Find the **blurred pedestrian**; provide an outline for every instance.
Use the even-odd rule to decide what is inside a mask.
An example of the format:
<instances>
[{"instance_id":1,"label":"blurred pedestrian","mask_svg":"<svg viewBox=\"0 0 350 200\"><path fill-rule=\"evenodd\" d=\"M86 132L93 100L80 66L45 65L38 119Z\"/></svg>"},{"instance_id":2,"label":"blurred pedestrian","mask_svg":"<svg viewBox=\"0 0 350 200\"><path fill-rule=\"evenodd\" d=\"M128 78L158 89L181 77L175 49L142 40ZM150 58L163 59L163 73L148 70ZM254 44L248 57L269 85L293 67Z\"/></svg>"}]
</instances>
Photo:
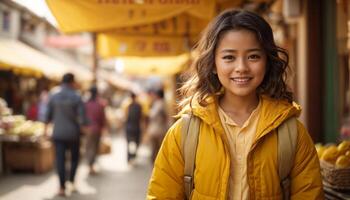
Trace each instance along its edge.
<instances>
[{"instance_id":1,"label":"blurred pedestrian","mask_svg":"<svg viewBox=\"0 0 350 200\"><path fill-rule=\"evenodd\" d=\"M96 169L95 171L94 165L98 152L101 139L102 131L106 124L105 109L105 105L101 101L101 100L98 96L98 91L96 86L92 86L89 91L90 93L90 98L85 104L86 111L89 122L87 129L88 130L86 134L87 139L86 144L86 156L88 161L89 169L89 173L92 175L96 174Z\"/></svg>"},{"instance_id":2,"label":"blurred pedestrian","mask_svg":"<svg viewBox=\"0 0 350 200\"><path fill-rule=\"evenodd\" d=\"M75 89L74 75L70 73L67 73L63 75L61 86L51 94L48 104L45 121L46 123L44 135L48 137L47 128L47 124L52 121L53 127L52 139L55 147L56 163L57 172L59 177L59 188L58 195L65 196L66 168L66 151L69 151L71 160L70 165L69 181L72 185L74 191L75 189L74 182L80 154L80 141L81 129L87 125L87 120L86 118L84 104L80 95Z\"/></svg>"},{"instance_id":3,"label":"blurred pedestrian","mask_svg":"<svg viewBox=\"0 0 350 200\"><path fill-rule=\"evenodd\" d=\"M125 123L127 142L127 159L129 164L132 164L136 156L137 150L140 142L141 132L141 124L143 119L142 110L141 104L136 100L136 95L135 93L131 93L131 102L127 108L126 125Z\"/></svg>"},{"instance_id":4,"label":"blurred pedestrian","mask_svg":"<svg viewBox=\"0 0 350 200\"><path fill-rule=\"evenodd\" d=\"M229 9L219 14L208 26L197 47L198 55L193 63L193 73L181 89L184 98L180 105L182 109L180 113L186 113L199 120L198 141L194 148L195 158L187 161L194 161L194 172L192 177L189 173L184 174L186 162L184 156L188 158L189 153L182 154L182 145L187 144L182 142L182 132L188 131L188 135L196 133L184 126L182 117L170 128L164 140L156 159L148 190L147 199L214 199L218 200L237 199L303 199L314 200L324 199L319 161L312 139L301 122L296 119L300 114L301 109L293 100L293 94L287 87L285 78L288 67L288 55L286 51L275 44L271 27L261 16L249 11ZM284 137L286 143L285 147L294 146L295 153L280 160L278 155L280 131L276 131L279 126L288 122L292 122L288 133L297 134L295 142L287 141L288 137ZM287 179L280 177L280 165L282 171L289 167ZM289 166L282 165L285 161L291 161Z\"/></svg>"},{"instance_id":5,"label":"blurred pedestrian","mask_svg":"<svg viewBox=\"0 0 350 200\"><path fill-rule=\"evenodd\" d=\"M28 95L28 102L29 100L28 105L26 115L27 120L31 120L34 121L38 120L38 99L35 93L33 92Z\"/></svg>"},{"instance_id":6,"label":"blurred pedestrian","mask_svg":"<svg viewBox=\"0 0 350 200\"><path fill-rule=\"evenodd\" d=\"M149 134L150 140L152 144L152 163L154 162L162 142L166 132L168 128L168 116L164 99L164 92L161 88L156 90L152 90L151 89L150 94L152 101L152 105L148 116L149 118L147 132Z\"/></svg>"},{"instance_id":7,"label":"blurred pedestrian","mask_svg":"<svg viewBox=\"0 0 350 200\"><path fill-rule=\"evenodd\" d=\"M38 120L41 121L45 121L45 118L47 110L48 98L49 100L49 95L47 90L43 90L40 94L38 106Z\"/></svg>"}]
</instances>

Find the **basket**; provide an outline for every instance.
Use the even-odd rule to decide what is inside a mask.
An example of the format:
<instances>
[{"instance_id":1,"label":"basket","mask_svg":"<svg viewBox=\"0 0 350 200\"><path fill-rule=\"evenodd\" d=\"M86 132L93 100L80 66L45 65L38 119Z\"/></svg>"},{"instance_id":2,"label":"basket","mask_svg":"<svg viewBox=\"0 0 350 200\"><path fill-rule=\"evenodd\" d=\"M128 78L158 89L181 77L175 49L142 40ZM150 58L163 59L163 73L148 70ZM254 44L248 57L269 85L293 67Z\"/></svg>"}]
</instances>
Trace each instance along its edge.
<instances>
[{"instance_id":1,"label":"basket","mask_svg":"<svg viewBox=\"0 0 350 200\"><path fill-rule=\"evenodd\" d=\"M111 147L112 149L111 142L110 138L106 137L102 137L100 143L98 151L98 154L103 155L112 153L111 152Z\"/></svg>"},{"instance_id":2,"label":"basket","mask_svg":"<svg viewBox=\"0 0 350 200\"><path fill-rule=\"evenodd\" d=\"M332 188L337 189L349 190L350 188L350 168L340 168L342 169L337 168L333 165L325 161L322 161L321 159L320 164L321 168L321 172L323 179L323 180L327 185L328 186Z\"/></svg>"}]
</instances>

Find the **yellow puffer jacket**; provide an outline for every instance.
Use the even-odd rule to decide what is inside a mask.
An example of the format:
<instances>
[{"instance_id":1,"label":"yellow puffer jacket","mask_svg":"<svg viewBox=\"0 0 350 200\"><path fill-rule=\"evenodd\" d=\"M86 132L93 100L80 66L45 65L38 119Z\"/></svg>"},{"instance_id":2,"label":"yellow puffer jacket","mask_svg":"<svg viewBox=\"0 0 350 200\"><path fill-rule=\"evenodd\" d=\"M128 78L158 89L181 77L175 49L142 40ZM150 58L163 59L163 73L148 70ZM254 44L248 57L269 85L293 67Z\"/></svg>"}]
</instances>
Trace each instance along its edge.
<instances>
[{"instance_id":1,"label":"yellow puffer jacket","mask_svg":"<svg viewBox=\"0 0 350 200\"><path fill-rule=\"evenodd\" d=\"M279 185L278 167L277 158L277 138L276 129L283 121L292 116L298 116L301 110L298 105L276 100L263 96L259 121L255 138L249 153L247 163L249 191L250 199L261 199L268 200L281 199L281 191ZM228 182L230 171L230 157L228 147L228 142L219 118L216 101L214 100L207 107L202 107L197 104L193 106L193 113L202 119L195 164L194 181L195 187L192 196L192 200L226 200L228 192ZM181 120L178 120L168 131L156 160L150 182L146 199L156 199L160 200L171 199L183 200L185 197L183 182L184 161L181 152ZM305 200L324 199L318 158L311 138L302 124L298 121L298 138L295 158L291 173L291 199L300 200Z\"/></svg>"}]
</instances>

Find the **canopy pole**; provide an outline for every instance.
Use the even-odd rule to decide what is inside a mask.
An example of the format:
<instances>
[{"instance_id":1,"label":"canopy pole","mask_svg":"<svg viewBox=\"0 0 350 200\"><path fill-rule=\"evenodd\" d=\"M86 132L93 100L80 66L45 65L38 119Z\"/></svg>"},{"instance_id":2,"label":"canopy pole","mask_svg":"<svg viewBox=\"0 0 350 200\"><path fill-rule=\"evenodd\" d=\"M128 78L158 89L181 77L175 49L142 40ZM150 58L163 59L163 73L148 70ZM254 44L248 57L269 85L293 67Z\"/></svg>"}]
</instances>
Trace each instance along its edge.
<instances>
[{"instance_id":1,"label":"canopy pole","mask_svg":"<svg viewBox=\"0 0 350 200\"><path fill-rule=\"evenodd\" d=\"M98 63L99 65L98 60L97 43L97 33L95 32L92 33L93 45L93 63L92 68L93 80L93 84L96 85L97 81L97 75Z\"/></svg>"}]
</instances>

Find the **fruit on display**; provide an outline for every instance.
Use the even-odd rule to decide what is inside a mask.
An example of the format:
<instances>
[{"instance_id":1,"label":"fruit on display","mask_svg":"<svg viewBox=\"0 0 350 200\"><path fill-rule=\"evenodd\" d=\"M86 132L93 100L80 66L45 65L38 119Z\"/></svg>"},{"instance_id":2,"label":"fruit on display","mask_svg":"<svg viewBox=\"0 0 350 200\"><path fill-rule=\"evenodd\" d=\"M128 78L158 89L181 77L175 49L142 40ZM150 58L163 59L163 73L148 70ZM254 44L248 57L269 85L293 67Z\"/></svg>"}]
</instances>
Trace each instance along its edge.
<instances>
[{"instance_id":1,"label":"fruit on display","mask_svg":"<svg viewBox=\"0 0 350 200\"><path fill-rule=\"evenodd\" d=\"M350 141L342 141L338 146L337 148L340 154L342 155L346 153L346 151L350 150Z\"/></svg>"},{"instance_id":2,"label":"fruit on display","mask_svg":"<svg viewBox=\"0 0 350 200\"><path fill-rule=\"evenodd\" d=\"M11 135L28 136L36 136L41 135L44 131L44 123L35 121L27 120L26 121L25 116L21 115L13 115L9 116L6 116L2 118L3 121L9 124L10 124L10 126L6 132L6 133Z\"/></svg>"},{"instance_id":3,"label":"fruit on display","mask_svg":"<svg viewBox=\"0 0 350 200\"><path fill-rule=\"evenodd\" d=\"M336 164L335 163L339 155L339 152L336 146L334 145L332 145L326 148L321 156L321 160L327 161L328 162L332 164Z\"/></svg>"},{"instance_id":4,"label":"fruit on display","mask_svg":"<svg viewBox=\"0 0 350 200\"><path fill-rule=\"evenodd\" d=\"M320 143L317 143L315 146L315 147L317 151L318 156L320 159L322 155L326 149L327 148Z\"/></svg>"},{"instance_id":5,"label":"fruit on display","mask_svg":"<svg viewBox=\"0 0 350 200\"><path fill-rule=\"evenodd\" d=\"M350 150L348 151L346 151L345 155L349 157L350 157Z\"/></svg>"},{"instance_id":6,"label":"fruit on display","mask_svg":"<svg viewBox=\"0 0 350 200\"><path fill-rule=\"evenodd\" d=\"M336 168L350 168L350 141L345 140L340 143L341 144L335 145L336 144L325 145L325 146L319 143L315 145L319 159L328 163L332 165Z\"/></svg>"},{"instance_id":7,"label":"fruit on display","mask_svg":"<svg viewBox=\"0 0 350 200\"><path fill-rule=\"evenodd\" d=\"M335 164L336 168L346 168L350 167L350 158L344 155L342 155L338 157Z\"/></svg>"}]
</instances>

